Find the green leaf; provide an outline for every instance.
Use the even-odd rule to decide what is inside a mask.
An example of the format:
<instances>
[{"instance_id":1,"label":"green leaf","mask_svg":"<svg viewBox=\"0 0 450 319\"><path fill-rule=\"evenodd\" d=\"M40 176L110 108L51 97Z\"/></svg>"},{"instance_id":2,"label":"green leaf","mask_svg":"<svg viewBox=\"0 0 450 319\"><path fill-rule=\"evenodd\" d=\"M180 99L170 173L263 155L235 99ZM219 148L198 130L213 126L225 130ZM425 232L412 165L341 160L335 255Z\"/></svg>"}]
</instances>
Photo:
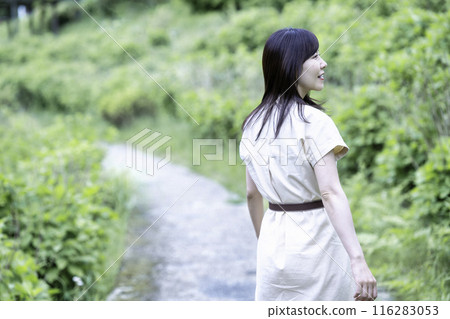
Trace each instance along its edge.
<instances>
[{"instance_id":1,"label":"green leaf","mask_svg":"<svg viewBox=\"0 0 450 319\"><path fill-rule=\"evenodd\" d=\"M52 283L58 278L60 271L56 268L52 268L54 269L50 269L45 275L45 279L50 283Z\"/></svg>"},{"instance_id":2,"label":"green leaf","mask_svg":"<svg viewBox=\"0 0 450 319\"><path fill-rule=\"evenodd\" d=\"M56 264L58 269L61 270L65 268L66 268L67 264L67 260L61 258L56 260Z\"/></svg>"}]
</instances>

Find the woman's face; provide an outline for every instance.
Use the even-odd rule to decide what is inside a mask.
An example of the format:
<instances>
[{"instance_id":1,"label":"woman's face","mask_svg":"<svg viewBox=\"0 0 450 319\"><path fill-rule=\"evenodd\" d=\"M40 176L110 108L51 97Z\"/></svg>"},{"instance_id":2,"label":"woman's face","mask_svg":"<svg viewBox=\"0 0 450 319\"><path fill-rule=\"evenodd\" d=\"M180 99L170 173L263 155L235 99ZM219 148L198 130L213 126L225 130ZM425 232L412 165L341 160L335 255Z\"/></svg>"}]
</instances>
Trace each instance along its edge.
<instances>
[{"instance_id":1,"label":"woman's face","mask_svg":"<svg viewBox=\"0 0 450 319\"><path fill-rule=\"evenodd\" d=\"M317 51L314 55L304 62L302 69L302 74L301 74L297 83L297 89L299 93L302 98L311 90L319 91L323 89L324 85L324 70L327 65L327 63L322 59Z\"/></svg>"}]
</instances>

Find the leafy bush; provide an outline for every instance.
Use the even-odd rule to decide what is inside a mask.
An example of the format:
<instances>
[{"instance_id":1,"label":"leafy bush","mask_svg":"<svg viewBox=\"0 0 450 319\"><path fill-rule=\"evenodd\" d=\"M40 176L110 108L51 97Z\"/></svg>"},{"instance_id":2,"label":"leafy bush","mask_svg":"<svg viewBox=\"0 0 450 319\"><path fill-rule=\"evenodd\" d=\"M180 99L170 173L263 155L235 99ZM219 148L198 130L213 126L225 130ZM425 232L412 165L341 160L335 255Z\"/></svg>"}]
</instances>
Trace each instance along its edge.
<instances>
[{"instance_id":1,"label":"leafy bush","mask_svg":"<svg viewBox=\"0 0 450 319\"><path fill-rule=\"evenodd\" d=\"M376 165L375 170L376 180L382 185L390 186L397 185L401 186L404 191L410 191L414 186L414 175L416 170L425 163L427 156L427 151L428 147L422 134L414 129L408 128L407 124L391 130L385 143L384 148L376 157ZM413 125L412 121L407 122Z\"/></svg>"},{"instance_id":2,"label":"leafy bush","mask_svg":"<svg viewBox=\"0 0 450 319\"><path fill-rule=\"evenodd\" d=\"M215 138L236 137L240 132L234 129L235 124L236 101L228 100L224 100L223 96L216 94L211 94L204 90L197 90L196 92L192 91L182 94L181 98L182 104L189 106L189 112L199 124L197 131L202 138Z\"/></svg>"},{"instance_id":3,"label":"leafy bush","mask_svg":"<svg viewBox=\"0 0 450 319\"><path fill-rule=\"evenodd\" d=\"M425 164L420 167L416 172L415 177L415 187L411 192L413 204L411 208L425 225L434 224L441 224L450 226L450 203L448 199L450 195L450 137L443 137L431 151Z\"/></svg>"},{"instance_id":4,"label":"leafy bush","mask_svg":"<svg viewBox=\"0 0 450 319\"><path fill-rule=\"evenodd\" d=\"M448 11L449 7L448 1L444 0L412 0L412 5L419 7L426 10L443 13Z\"/></svg>"},{"instance_id":5,"label":"leafy bush","mask_svg":"<svg viewBox=\"0 0 450 319\"><path fill-rule=\"evenodd\" d=\"M370 7L370 12L372 15L384 17L389 17L396 12L405 8L418 8L432 12L446 12L448 9L448 5L445 0L388 0L378 1L374 4L374 0L348 0L346 3L347 6L356 8L362 12ZM342 4L342 1L337 0L332 2L334 2Z\"/></svg>"},{"instance_id":6,"label":"leafy bush","mask_svg":"<svg viewBox=\"0 0 450 319\"><path fill-rule=\"evenodd\" d=\"M40 279L37 271L38 267L32 255L19 250L13 238L10 238L4 234L5 222L3 216L7 213L13 213L15 219L13 227L19 227L17 220L18 215L17 207L13 207L16 196L12 182L6 179L4 176L0 175L0 270L0 300L40 300L49 298L49 287L46 282Z\"/></svg>"},{"instance_id":7,"label":"leafy bush","mask_svg":"<svg viewBox=\"0 0 450 319\"><path fill-rule=\"evenodd\" d=\"M433 23L429 24L429 28L424 32L422 37L416 40L407 51L396 51L388 56L384 56L376 62L380 76L377 77L380 82L385 83L389 90L396 93L398 101L396 108L397 112L392 113L395 125L389 133L385 147L376 160L378 165L377 174L384 184L391 185L395 183L402 183L406 192L415 186L415 173L427 160L428 150L433 149L437 140L449 134L448 123L448 111L447 98L444 87L448 85L448 77L444 74L449 62L444 58L447 54L441 43L450 40L441 30L443 24L447 23L444 15L436 15L431 19Z\"/></svg>"},{"instance_id":8,"label":"leafy bush","mask_svg":"<svg viewBox=\"0 0 450 319\"><path fill-rule=\"evenodd\" d=\"M217 10L221 10L232 4L230 0L188 0L187 2L191 5L195 12L196 11L201 11L199 12L206 11Z\"/></svg>"},{"instance_id":9,"label":"leafy bush","mask_svg":"<svg viewBox=\"0 0 450 319\"><path fill-rule=\"evenodd\" d=\"M394 187L379 189L379 185L368 182L362 171L354 175L345 182L344 188L349 199L357 233L367 261L378 282L385 288L389 289L390 295L396 300L449 300L450 283L448 279L448 267L450 252L449 248L450 234L448 223L448 216L438 224L432 224L424 226L416 211L416 207L411 209L406 209L401 205L409 195L404 193L400 187ZM426 211L426 205L422 208Z\"/></svg>"},{"instance_id":10,"label":"leafy bush","mask_svg":"<svg viewBox=\"0 0 450 319\"><path fill-rule=\"evenodd\" d=\"M194 11L202 12L209 11L229 9L234 9L238 10L248 8L257 7L261 7L270 6L275 8L280 11L283 7L285 1L279 0L188 0L187 2L190 4Z\"/></svg>"},{"instance_id":11,"label":"leafy bush","mask_svg":"<svg viewBox=\"0 0 450 319\"><path fill-rule=\"evenodd\" d=\"M391 32L385 35L389 45L389 51L396 51L401 49L410 47L413 44L419 39L424 36L426 31L429 27L438 17L435 13L415 8L405 8L395 13L389 20L390 28Z\"/></svg>"},{"instance_id":12,"label":"leafy bush","mask_svg":"<svg viewBox=\"0 0 450 319\"><path fill-rule=\"evenodd\" d=\"M155 46L165 46L169 44L170 43L170 39L168 34L166 30L162 29L153 29L149 30L149 41L150 45Z\"/></svg>"},{"instance_id":13,"label":"leafy bush","mask_svg":"<svg viewBox=\"0 0 450 319\"><path fill-rule=\"evenodd\" d=\"M84 14L76 3L72 1L64 1L57 3L55 13L58 24L61 27L77 20L83 16ZM51 30L51 17L50 14L47 22L48 30Z\"/></svg>"},{"instance_id":14,"label":"leafy bush","mask_svg":"<svg viewBox=\"0 0 450 319\"><path fill-rule=\"evenodd\" d=\"M102 113L102 116L108 121L117 126L121 126L130 121L133 117L144 114L154 116L158 105L152 100L152 96L136 87L127 87L120 91L114 90L108 95L103 96L100 100L99 105L99 109Z\"/></svg>"},{"instance_id":15,"label":"leafy bush","mask_svg":"<svg viewBox=\"0 0 450 319\"><path fill-rule=\"evenodd\" d=\"M110 122L117 126L121 126L129 122L133 117L142 115L155 116L160 111L164 109L169 112L173 112L174 102L153 80L142 75L136 79L136 73L141 72L134 65L117 68L103 86L102 93L99 99L98 108L104 118ZM163 86L167 91L168 87L164 82Z\"/></svg>"},{"instance_id":16,"label":"leafy bush","mask_svg":"<svg viewBox=\"0 0 450 319\"><path fill-rule=\"evenodd\" d=\"M135 0L131 1L123 0L85 0L81 3L85 9L90 12L96 14L103 14L107 16L115 16L124 9L120 7L125 7L130 9L130 1L134 7L142 7L146 8L155 6L162 3L167 2L167 0Z\"/></svg>"},{"instance_id":17,"label":"leafy bush","mask_svg":"<svg viewBox=\"0 0 450 319\"><path fill-rule=\"evenodd\" d=\"M73 1L62 1L52 4L45 0L43 1L34 1L33 9L31 18L32 20L30 27L33 33L37 32L42 33L45 31L52 31L52 26L54 21L57 23L58 27L62 27L66 25L74 22L81 18L84 14L78 5Z\"/></svg>"},{"instance_id":18,"label":"leafy bush","mask_svg":"<svg viewBox=\"0 0 450 319\"><path fill-rule=\"evenodd\" d=\"M3 170L0 180L0 250L4 251L1 262L3 266L0 270L1 283L7 286L7 290L1 289L2 298L9 300L34 300L51 298L55 300L70 300L80 296L83 288L88 286L96 280L111 263L117 248L117 240L123 233L123 224L126 219L127 184L124 179L119 180L102 175L100 164L103 154L102 150L91 141L92 137L86 127L93 127L92 118L80 116L56 119L53 125L44 128L27 116L7 116L6 122L0 128L3 138L1 144L2 149L8 149L0 158ZM110 289L110 281L103 278L84 295L83 299L103 299ZM17 143L17 136L22 136L21 142ZM109 278L114 274L107 274L105 278ZM78 131L73 131L75 125Z\"/></svg>"},{"instance_id":19,"label":"leafy bush","mask_svg":"<svg viewBox=\"0 0 450 319\"><path fill-rule=\"evenodd\" d=\"M340 168L347 173L353 174L359 171L364 172L367 177L372 177L376 157L383 148L389 136L390 127L395 108L395 98L389 91L382 87L378 86L365 86L353 91L354 98L345 105L339 114L335 116L337 122L341 123L340 127L341 133L349 143L352 150L348 155L348 159L340 164Z\"/></svg>"},{"instance_id":20,"label":"leafy bush","mask_svg":"<svg viewBox=\"0 0 450 319\"><path fill-rule=\"evenodd\" d=\"M0 98L7 104L28 108L31 106L48 110L73 112L86 110L90 105L93 95L93 90L92 86L88 81L89 77L95 72L91 65L79 63L77 65L60 63L43 60L23 64L19 70L9 67L5 67L4 70L8 77L0 80L0 89L7 91L0 94ZM74 85L74 80L78 78L83 80ZM39 72L42 70L46 70L46 72Z\"/></svg>"},{"instance_id":21,"label":"leafy bush","mask_svg":"<svg viewBox=\"0 0 450 319\"><path fill-rule=\"evenodd\" d=\"M213 30L215 34L211 34L209 38L201 40L196 46L200 49L206 48L217 53L222 53L226 51L233 53L237 51L238 47L242 46L249 50L261 49L264 45L267 39L271 34L282 26L279 14L274 8L250 8L246 10L238 12L232 16L229 23L225 25L217 31Z\"/></svg>"}]
</instances>

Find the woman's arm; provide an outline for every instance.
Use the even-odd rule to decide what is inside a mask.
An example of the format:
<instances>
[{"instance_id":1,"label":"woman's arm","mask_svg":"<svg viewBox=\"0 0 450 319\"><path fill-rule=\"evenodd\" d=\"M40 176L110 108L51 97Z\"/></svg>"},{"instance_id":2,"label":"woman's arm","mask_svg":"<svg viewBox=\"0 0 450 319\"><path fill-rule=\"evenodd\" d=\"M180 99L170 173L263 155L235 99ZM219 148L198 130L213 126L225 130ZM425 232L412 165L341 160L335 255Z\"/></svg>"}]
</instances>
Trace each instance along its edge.
<instances>
[{"instance_id":1,"label":"woman's arm","mask_svg":"<svg viewBox=\"0 0 450 319\"><path fill-rule=\"evenodd\" d=\"M264 213L263 202L263 198L258 190L247 169L246 168L247 199L247 203L251 218L256 234L257 238L259 238L260 230L263 217Z\"/></svg>"},{"instance_id":2,"label":"woman's arm","mask_svg":"<svg viewBox=\"0 0 450 319\"><path fill-rule=\"evenodd\" d=\"M352 270L357 287L354 297L357 300L374 300L377 296L377 292L376 281L366 263L362 249L356 235L348 200L340 184L337 167L337 162L333 151L330 151L314 167L315 173L325 209L351 260Z\"/></svg>"}]
</instances>

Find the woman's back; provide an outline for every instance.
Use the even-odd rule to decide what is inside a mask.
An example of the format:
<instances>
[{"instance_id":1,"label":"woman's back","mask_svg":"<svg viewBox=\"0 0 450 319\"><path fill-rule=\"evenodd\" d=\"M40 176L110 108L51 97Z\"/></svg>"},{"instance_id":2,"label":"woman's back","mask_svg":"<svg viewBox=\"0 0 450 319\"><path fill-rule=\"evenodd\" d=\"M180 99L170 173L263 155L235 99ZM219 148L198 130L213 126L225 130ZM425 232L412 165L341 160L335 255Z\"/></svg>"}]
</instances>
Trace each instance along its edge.
<instances>
[{"instance_id":1,"label":"woman's back","mask_svg":"<svg viewBox=\"0 0 450 319\"><path fill-rule=\"evenodd\" d=\"M247 166L251 175L263 197L273 203L298 203L315 201L321 198L313 167L321 157L333 149L338 159L343 157L347 153L348 149L332 120L327 114L309 105L304 105L304 115L309 123L300 119L296 105L291 107L276 139L275 136L275 125L277 121L278 111L273 112L263 129L257 141L256 137L262 124L263 115L253 122L244 130L240 146L240 155Z\"/></svg>"}]
</instances>

